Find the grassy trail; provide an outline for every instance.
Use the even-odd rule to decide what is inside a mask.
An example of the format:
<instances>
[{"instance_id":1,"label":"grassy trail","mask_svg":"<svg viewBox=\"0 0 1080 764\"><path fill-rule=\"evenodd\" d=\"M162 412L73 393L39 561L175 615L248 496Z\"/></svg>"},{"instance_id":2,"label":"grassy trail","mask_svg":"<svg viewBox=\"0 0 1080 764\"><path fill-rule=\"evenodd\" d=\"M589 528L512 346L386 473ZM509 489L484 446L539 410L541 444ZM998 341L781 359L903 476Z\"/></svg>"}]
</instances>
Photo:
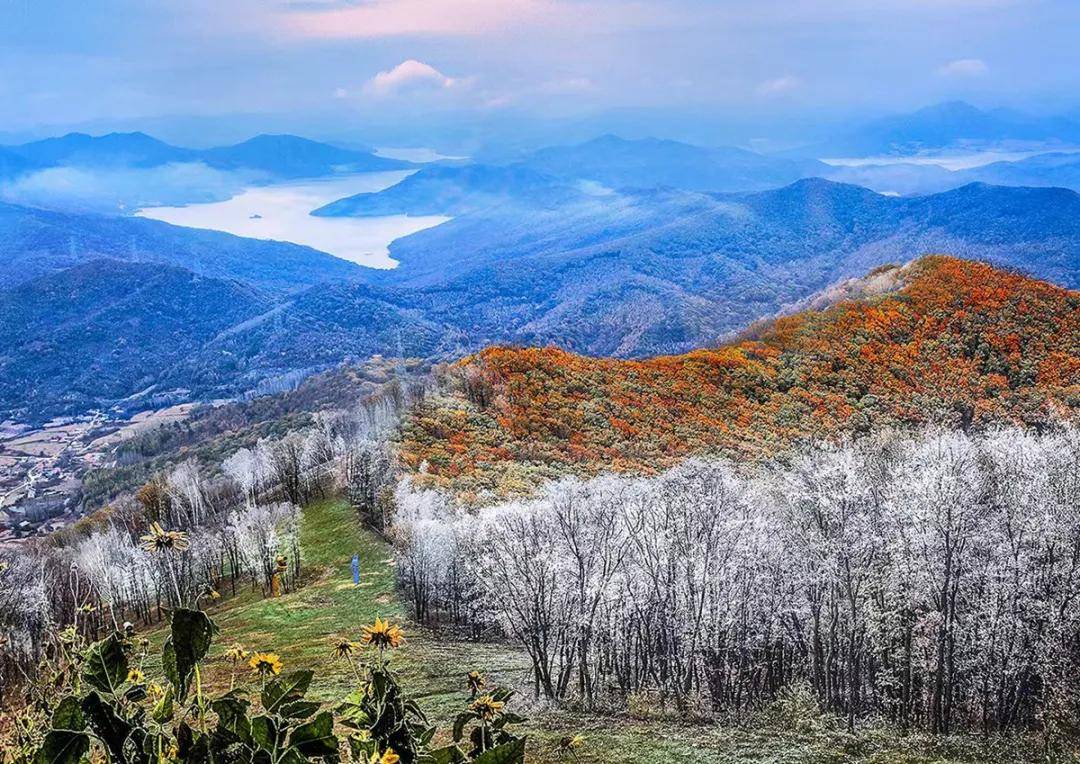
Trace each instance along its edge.
<instances>
[{"instance_id":1,"label":"grassy trail","mask_svg":"<svg viewBox=\"0 0 1080 764\"><path fill-rule=\"evenodd\" d=\"M306 507L301 524L302 586L278 599L266 599L257 591L244 590L209 609L220 630L203 678L213 689L227 689L233 672L222 654L231 643L240 642L245 648L278 652L287 669L309 668L318 670L311 697L332 703L352 690L355 678L347 662L333 657L332 646L340 637L359 638L362 627L381 615L403 623L408 643L391 657L406 690L418 699L428 716L444 730L451 715L465 703L464 676L471 669L483 670L495 684L528 688L528 662L523 654L509 645L471 642L446 634L438 635L413 624L395 588L394 562L388 545L361 525L346 502L331 499ZM910 738L906 741L835 733L752 730L682 723L673 720L602 717L536 707L526 691L514 699L515 708L528 716L529 764L554 764L573 761L595 764L750 764L824 764L828 763L909 764L995 761L1001 764L1026 760L1017 751L976 749L969 740L928 744L925 739ZM587 740L576 759L557 750L560 737L581 732ZM353 585L350 563L353 554L360 554L361 585ZM251 680L246 665L237 670L237 684Z\"/></svg>"}]
</instances>

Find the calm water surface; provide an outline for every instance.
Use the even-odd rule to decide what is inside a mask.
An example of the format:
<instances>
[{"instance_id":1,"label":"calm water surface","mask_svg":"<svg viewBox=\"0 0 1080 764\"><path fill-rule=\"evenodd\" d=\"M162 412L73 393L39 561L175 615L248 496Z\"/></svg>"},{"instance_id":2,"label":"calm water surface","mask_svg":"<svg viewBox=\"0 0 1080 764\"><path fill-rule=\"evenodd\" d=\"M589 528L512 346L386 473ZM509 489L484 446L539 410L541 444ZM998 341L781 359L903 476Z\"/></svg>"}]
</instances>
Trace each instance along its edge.
<instances>
[{"instance_id":1,"label":"calm water surface","mask_svg":"<svg viewBox=\"0 0 1080 764\"><path fill-rule=\"evenodd\" d=\"M252 238L285 241L308 246L369 267L388 268L397 264L389 257L388 246L393 240L449 220L443 216L411 216L400 215L366 218L336 218L311 216L311 211L331 202L357 193L377 191L395 184L408 175L409 170L360 174L336 178L249 188L225 201L174 207L153 207L140 210L137 215L183 226L221 231Z\"/></svg>"}]
</instances>

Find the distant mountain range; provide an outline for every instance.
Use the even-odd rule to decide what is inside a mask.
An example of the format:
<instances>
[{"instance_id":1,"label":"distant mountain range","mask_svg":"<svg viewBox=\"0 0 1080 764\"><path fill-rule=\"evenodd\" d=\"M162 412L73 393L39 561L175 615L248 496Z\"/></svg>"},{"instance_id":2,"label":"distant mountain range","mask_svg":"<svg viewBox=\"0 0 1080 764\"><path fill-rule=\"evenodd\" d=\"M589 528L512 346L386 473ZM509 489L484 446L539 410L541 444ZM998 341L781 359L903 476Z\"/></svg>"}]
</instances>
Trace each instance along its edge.
<instances>
[{"instance_id":1,"label":"distant mountain range","mask_svg":"<svg viewBox=\"0 0 1080 764\"><path fill-rule=\"evenodd\" d=\"M394 271L370 271L304 247L181 228L141 219L65 214L0 205L0 256L6 264L0 295L0 376L11 381L0 393L0 417L37 418L113 405L131 408L159 402L226 397L256 389L263 381L379 354L450 359L492 343L553 344L582 353L631 357L680 352L708 345L835 282L889 262L904 262L927 252L946 252L1012 267L1072 287L1080 285L1080 196L1070 190L972 186L916 199L888 197L855 186L804 179L781 189L752 193L699 193L673 189L633 190L576 196L539 206L523 200L465 212L448 223L399 240L391 248L401 265Z\"/></svg>"},{"instance_id":2,"label":"distant mountain range","mask_svg":"<svg viewBox=\"0 0 1080 764\"><path fill-rule=\"evenodd\" d=\"M821 175L829 168L816 160L771 156L731 147L708 148L669 140L650 139L626 140L610 134L578 145L544 148L526 157L521 163L532 170L559 178L591 180L612 188L642 188L669 187L695 191L752 191L783 186L801 178Z\"/></svg>"},{"instance_id":3,"label":"distant mountain range","mask_svg":"<svg viewBox=\"0 0 1080 764\"><path fill-rule=\"evenodd\" d=\"M1080 123L1067 117L1037 117L1006 109L983 110L961 101L951 101L926 107L910 113L885 117L870 121L830 140L798 151L798 155L820 157L856 157L900 154L905 155L932 150L953 149L971 149L1029 144L1080 145Z\"/></svg>"},{"instance_id":4,"label":"distant mountain range","mask_svg":"<svg viewBox=\"0 0 1080 764\"><path fill-rule=\"evenodd\" d=\"M766 190L782 187L797 180L817 177L866 187L878 192L899 195L921 195L955 189L975 182L1014 186L1061 187L1080 191L1080 153L1054 152L1011 161L1001 161L956 171L930 163L902 162L836 166L810 159L795 159L728 148L706 148L672 141L624 139L608 135L582 144L544 149L508 165L474 164L435 165L423 168L386 190L347 197L313 211L320 216L439 215L456 216L499 205L551 206L598 197L612 190L668 188L692 191L723 192Z\"/></svg>"},{"instance_id":5,"label":"distant mountain range","mask_svg":"<svg viewBox=\"0 0 1080 764\"><path fill-rule=\"evenodd\" d=\"M172 163L202 163L215 169L256 171L281 179L323 176L335 172L365 172L413 168L413 163L378 156L370 152L345 149L290 135L261 135L235 145L207 149L193 149L173 146L140 132L93 136L75 133L14 146L0 147L0 177L13 177L19 173L59 166L86 168L150 168Z\"/></svg>"},{"instance_id":6,"label":"distant mountain range","mask_svg":"<svg viewBox=\"0 0 1080 764\"><path fill-rule=\"evenodd\" d=\"M832 282L889 262L903 262L926 252L946 252L1018 268L1064 285L1080 286L1080 195L1068 190L1012 188L971 185L947 193L907 199L883 196L861 188L819 180L805 180L777 190L748 194L699 194L669 190L632 193L568 204L555 210L491 207L395 242L390 251L402 266L377 276L383 282L416 290L430 317L452 323L479 344L501 341L556 345L594 355L638 356L684 351L707 344Z\"/></svg>"},{"instance_id":7,"label":"distant mountain range","mask_svg":"<svg viewBox=\"0 0 1080 764\"><path fill-rule=\"evenodd\" d=\"M666 187L695 191L759 190L783 186L801 178L829 173L829 166L815 160L766 156L735 148L706 148L673 141L652 139L628 140L608 135L577 145L545 148L509 165L474 164L425 167L384 191L354 195L318 209L314 214L327 216L424 215L456 215L509 203L548 207L587 197L599 197L613 189L647 189Z\"/></svg>"}]
</instances>

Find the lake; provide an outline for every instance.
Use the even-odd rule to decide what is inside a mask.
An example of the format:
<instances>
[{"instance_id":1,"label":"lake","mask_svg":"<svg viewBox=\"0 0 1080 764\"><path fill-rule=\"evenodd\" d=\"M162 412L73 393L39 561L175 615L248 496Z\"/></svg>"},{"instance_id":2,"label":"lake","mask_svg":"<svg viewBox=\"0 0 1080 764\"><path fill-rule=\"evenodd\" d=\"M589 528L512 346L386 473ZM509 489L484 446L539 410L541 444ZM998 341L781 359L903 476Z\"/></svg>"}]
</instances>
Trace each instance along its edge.
<instances>
[{"instance_id":1,"label":"lake","mask_svg":"<svg viewBox=\"0 0 1080 764\"><path fill-rule=\"evenodd\" d=\"M378 191L396 184L412 171L394 171L351 175L327 179L251 187L225 201L173 207L168 206L144 208L136 215L186 227L216 230L250 238L285 241L308 246L361 265L378 268L393 268L397 263L389 256L388 247L393 240L450 220L444 216L411 216L400 215L365 218L316 217L308 214L313 210L344 197L363 192Z\"/></svg>"}]
</instances>

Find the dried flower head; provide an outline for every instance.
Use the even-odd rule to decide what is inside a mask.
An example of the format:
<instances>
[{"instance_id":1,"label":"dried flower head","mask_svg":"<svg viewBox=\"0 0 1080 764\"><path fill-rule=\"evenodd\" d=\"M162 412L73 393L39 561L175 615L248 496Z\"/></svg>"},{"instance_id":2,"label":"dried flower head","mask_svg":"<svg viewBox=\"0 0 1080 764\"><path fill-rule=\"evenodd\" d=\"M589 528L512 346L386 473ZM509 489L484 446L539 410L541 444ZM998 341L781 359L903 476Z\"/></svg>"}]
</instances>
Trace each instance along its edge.
<instances>
[{"instance_id":1,"label":"dried flower head","mask_svg":"<svg viewBox=\"0 0 1080 764\"><path fill-rule=\"evenodd\" d=\"M373 625L363 627L364 634L362 640L365 645L370 645L381 649L396 648L404 643L404 633L399 626L377 617Z\"/></svg>"},{"instance_id":2,"label":"dried flower head","mask_svg":"<svg viewBox=\"0 0 1080 764\"><path fill-rule=\"evenodd\" d=\"M497 701L490 695L485 695L478 698L469 707L485 721L491 721L500 713L505 704L503 701Z\"/></svg>"},{"instance_id":3,"label":"dried flower head","mask_svg":"<svg viewBox=\"0 0 1080 764\"><path fill-rule=\"evenodd\" d=\"M256 652L251 655L249 662L249 667L262 676L275 675L279 675L283 667L282 661L278 655L274 653L266 653Z\"/></svg>"},{"instance_id":4,"label":"dried flower head","mask_svg":"<svg viewBox=\"0 0 1080 764\"><path fill-rule=\"evenodd\" d=\"M125 621L122 626L122 630L125 636L130 637L134 634L135 630L134 624L129 621Z\"/></svg>"},{"instance_id":5,"label":"dried flower head","mask_svg":"<svg viewBox=\"0 0 1080 764\"><path fill-rule=\"evenodd\" d=\"M486 685L486 679L484 675L478 671L469 671L467 675L467 686L470 693L474 698Z\"/></svg>"},{"instance_id":6,"label":"dried flower head","mask_svg":"<svg viewBox=\"0 0 1080 764\"><path fill-rule=\"evenodd\" d=\"M150 533L141 537L142 546L146 550L152 552L167 552L172 551L181 552L187 550L190 546L186 533L179 531L165 531L158 522L152 522L150 529Z\"/></svg>"},{"instance_id":7,"label":"dried flower head","mask_svg":"<svg viewBox=\"0 0 1080 764\"><path fill-rule=\"evenodd\" d=\"M585 737L579 733L572 736L566 736L560 739L559 746L563 751L572 752L581 748L585 742Z\"/></svg>"},{"instance_id":8,"label":"dried flower head","mask_svg":"<svg viewBox=\"0 0 1080 764\"><path fill-rule=\"evenodd\" d=\"M230 662L238 663L247 659L249 655L248 651L239 643L234 643L225 650L225 656Z\"/></svg>"},{"instance_id":9,"label":"dried flower head","mask_svg":"<svg viewBox=\"0 0 1080 764\"><path fill-rule=\"evenodd\" d=\"M362 646L358 643L344 638L334 642L334 652L337 657L342 658L347 658L350 656Z\"/></svg>"}]
</instances>

